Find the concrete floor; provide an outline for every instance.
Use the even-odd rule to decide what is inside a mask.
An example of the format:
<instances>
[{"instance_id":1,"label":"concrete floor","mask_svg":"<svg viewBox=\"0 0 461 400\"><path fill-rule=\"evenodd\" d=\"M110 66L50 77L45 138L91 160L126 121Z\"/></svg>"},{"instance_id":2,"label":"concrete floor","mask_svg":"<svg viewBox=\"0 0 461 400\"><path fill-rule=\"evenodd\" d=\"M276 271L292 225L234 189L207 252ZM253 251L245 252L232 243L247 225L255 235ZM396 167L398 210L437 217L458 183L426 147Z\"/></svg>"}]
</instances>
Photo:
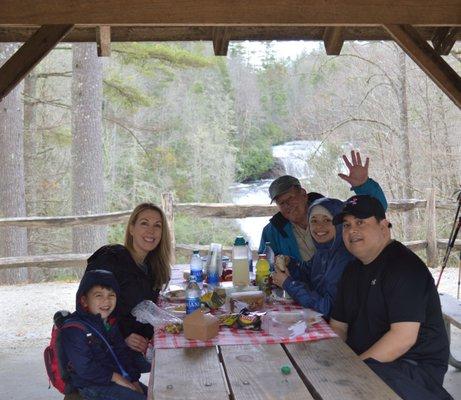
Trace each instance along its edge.
<instances>
[{"instance_id":1,"label":"concrete floor","mask_svg":"<svg viewBox=\"0 0 461 400\"><path fill-rule=\"evenodd\" d=\"M0 400L8 400L12 399L17 400L62 400L63 396L58 391L53 388L48 389L48 380L44 366L43 359L43 350L47 342L40 340L26 348L18 348L0 349ZM451 366L445 378L445 387L453 397L454 399L461 400L461 371L453 369ZM461 359L461 330L452 327L452 333L453 353L457 359ZM148 374L143 374L142 381L147 384Z\"/></svg>"},{"instance_id":2,"label":"concrete floor","mask_svg":"<svg viewBox=\"0 0 461 400\"><path fill-rule=\"evenodd\" d=\"M43 356L43 351L46 345L41 343L40 346L32 346L26 349L14 349L7 353L2 348L0 351L0 400L63 400L64 396L57 391L54 387L48 388L48 379L44 365ZM147 385L149 374L143 374L141 381Z\"/></svg>"}]
</instances>

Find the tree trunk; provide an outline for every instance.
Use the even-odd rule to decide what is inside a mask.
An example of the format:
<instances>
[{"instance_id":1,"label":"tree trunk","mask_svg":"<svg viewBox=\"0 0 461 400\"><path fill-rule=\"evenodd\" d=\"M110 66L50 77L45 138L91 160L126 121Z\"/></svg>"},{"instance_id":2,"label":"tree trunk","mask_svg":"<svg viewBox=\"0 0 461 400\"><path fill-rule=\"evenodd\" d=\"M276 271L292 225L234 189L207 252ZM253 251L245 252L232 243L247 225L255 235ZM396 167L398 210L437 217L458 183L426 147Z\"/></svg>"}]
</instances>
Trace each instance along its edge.
<instances>
[{"instance_id":1,"label":"tree trunk","mask_svg":"<svg viewBox=\"0 0 461 400\"><path fill-rule=\"evenodd\" d=\"M24 80L24 157L25 179L25 190L27 215L32 216L37 215L37 184L40 180L38 176L38 169L36 163L37 156L36 121L37 120L35 99L37 90L37 77L32 71ZM31 228L27 230L28 254L31 255L37 254L34 243L35 230ZM33 268L28 268L28 281L35 281Z\"/></svg>"},{"instance_id":2,"label":"tree trunk","mask_svg":"<svg viewBox=\"0 0 461 400\"><path fill-rule=\"evenodd\" d=\"M102 61L97 57L96 44L73 44L72 108L72 144L71 148L72 162L72 207L73 213L79 215L95 213L104 211L104 181L102 131ZM107 232L106 227L96 226L73 228L73 253L87 253L92 252L107 241Z\"/></svg>"},{"instance_id":3,"label":"tree trunk","mask_svg":"<svg viewBox=\"0 0 461 400\"><path fill-rule=\"evenodd\" d=\"M399 118L401 147L401 157L403 168L403 194L404 198L409 199L413 197L412 180L410 142L409 131L408 110L407 89L408 81L407 76L406 55L402 50L397 49L398 53L399 69L398 83L399 99ZM407 212L403 214L404 228L404 234L405 240L411 240L413 228L414 220L413 212Z\"/></svg>"},{"instance_id":4,"label":"tree trunk","mask_svg":"<svg viewBox=\"0 0 461 400\"><path fill-rule=\"evenodd\" d=\"M26 215L23 147L23 105L21 97L22 85L19 85L0 102L0 202L1 214L5 217L18 217ZM6 257L27 255L27 232L26 228L9 227L0 229L0 254ZM27 281L27 268L17 268L0 272L0 282L12 284ZM16 45L10 44L0 44L0 66L16 51Z\"/></svg>"}]
</instances>

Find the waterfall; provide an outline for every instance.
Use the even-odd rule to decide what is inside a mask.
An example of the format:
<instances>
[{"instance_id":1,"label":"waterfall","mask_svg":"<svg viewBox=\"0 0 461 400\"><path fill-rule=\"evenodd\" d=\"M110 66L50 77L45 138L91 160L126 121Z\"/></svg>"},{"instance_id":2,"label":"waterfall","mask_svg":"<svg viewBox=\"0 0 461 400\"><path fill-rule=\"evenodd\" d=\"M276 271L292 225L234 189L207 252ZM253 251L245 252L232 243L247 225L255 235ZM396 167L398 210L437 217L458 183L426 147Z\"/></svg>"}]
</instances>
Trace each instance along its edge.
<instances>
[{"instance_id":1,"label":"waterfall","mask_svg":"<svg viewBox=\"0 0 461 400\"><path fill-rule=\"evenodd\" d=\"M286 174L292 175L300 179L306 179L311 177L312 173L309 167L309 159L321 146L321 141L304 141L293 141L272 147L272 152L274 157L280 159L284 166ZM238 183L231 185L229 189L232 195L232 199L235 204L269 204L270 200L268 192L272 179L267 180L261 180L246 184L242 184ZM249 241L252 248L258 248L263 227L268 223L270 217L257 217L253 218L237 219L237 221L244 235Z\"/></svg>"},{"instance_id":2,"label":"waterfall","mask_svg":"<svg viewBox=\"0 0 461 400\"><path fill-rule=\"evenodd\" d=\"M281 145L273 146L272 152L274 157L281 160L285 168L286 174L294 176L300 179L306 179L311 177L312 173L308 162L310 157L312 157L321 145L321 141L312 141L304 140L302 141L295 141L287 142Z\"/></svg>"}]
</instances>

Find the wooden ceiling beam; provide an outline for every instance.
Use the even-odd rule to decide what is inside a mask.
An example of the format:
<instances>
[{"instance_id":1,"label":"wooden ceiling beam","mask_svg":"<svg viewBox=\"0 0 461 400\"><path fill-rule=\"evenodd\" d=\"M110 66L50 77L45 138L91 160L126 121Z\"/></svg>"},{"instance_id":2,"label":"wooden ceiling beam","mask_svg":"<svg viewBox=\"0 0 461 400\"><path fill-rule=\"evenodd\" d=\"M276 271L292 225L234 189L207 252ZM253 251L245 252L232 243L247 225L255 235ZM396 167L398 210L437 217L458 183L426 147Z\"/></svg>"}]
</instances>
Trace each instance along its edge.
<instances>
[{"instance_id":1,"label":"wooden ceiling beam","mask_svg":"<svg viewBox=\"0 0 461 400\"><path fill-rule=\"evenodd\" d=\"M0 69L0 101L43 59L54 47L73 27L73 25L44 25L33 34L28 41L23 44L3 65Z\"/></svg>"},{"instance_id":2,"label":"wooden ceiling beam","mask_svg":"<svg viewBox=\"0 0 461 400\"><path fill-rule=\"evenodd\" d=\"M189 41L212 40L212 31L214 27L210 26L195 27L185 26L178 27L172 26L111 26L111 42L162 41ZM248 40L323 40L325 27L317 26L281 26L263 27L236 26L226 27L233 41ZM343 41L358 40L372 41L377 40L392 40L382 26L364 27L349 27L343 27ZM0 42L25 42L39 27L0 27ZM77 26L62 40L66 42L91 42L95 40L97 27ZM426 40L432 40L437 27L417 27L418 33ZM457 32L457 40L461 40L461 32Z\"/></svg>"},{"instance_id":3,"label":"wooden ceiling beam","mask_svg":"<svg viewBox=\"0 0 461 400\"><path fill-rule=\"evenodd\" d=\"M437 28L432 39L433 46L436 52L441 55L448 55L453 47L457 39L458 34L461 30L459 27L441 27Z\"/></svg>"},{"instance_id":4,"label":"wooden ceiling beam","mask_svg":"<svg viewBox=\"0 0 461 400\"><path fill-rule=\"evenodd\" d=\"M327 55L339 55L341 51L344 41L343 37L343 33L344 27L334 26L336 27L326 27L324 33L323 39L325 48Z\"/></svg>"},{"instance_id":5,"label":"wooden ceiling beam","mask_svg":"<svg viewBox=\"0 0 461 400\"><path fill-rule=\"evenodd\" d=\"M229 33L227 28L223 27L214 27L212 33L212 37L214 52L215 56L225 56L227 55L230 38Z\"/></svg>"},{"instance_id":6,"label":"wooden ceiling beam","mask_svg":"<svg viewBox=\"0 0 461 400\"><path fill-rule=\"evenodd\" d=\"M96 34L97 52L99 57L110 57L111 53L111 26L100 26L96 28Z\"/></svg>"},{"instance_id":7,"label":"wooden ceiling beam","mask_svg":"<svg viewBox=\"0 0 461 400\"><path fill-rule=\"evenodd\" d=\"M461 77L450 66L425 40L421 38L413 27L408 25L384 25L384 27L395 41L426 73L459 108L461 108Z\"/></svg>"},{"instance_id":8,"label":"wooden ceiling beam","mask_svg":"<svg viewBox=\"0 0 461 400\"><path fill-rule=\"evenodd\" d=\"M0 14L0 25L30 25L59 24L94 25L132 25L217 26L268 25L378 25L394 23L433 26L461 26L461 0L445 0L441 3L433 0L408 0L404 1L386 0L340 0L318 1L294 0L174 0L132 0L128 3L124 0L73 0L71 8L68 1L44 0L1 0L2 10Z\"/></svg>"}]
</instances>

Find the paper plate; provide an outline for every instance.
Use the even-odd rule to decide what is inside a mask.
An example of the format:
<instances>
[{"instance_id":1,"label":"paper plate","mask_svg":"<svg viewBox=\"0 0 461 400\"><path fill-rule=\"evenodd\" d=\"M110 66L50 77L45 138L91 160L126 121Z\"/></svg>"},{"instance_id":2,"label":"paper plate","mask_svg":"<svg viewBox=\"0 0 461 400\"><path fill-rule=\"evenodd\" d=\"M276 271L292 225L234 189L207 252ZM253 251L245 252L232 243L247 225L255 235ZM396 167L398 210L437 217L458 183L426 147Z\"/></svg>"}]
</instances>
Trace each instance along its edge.
<instances>
[{"instance_id":1,"label":"paper plate","mask_svg":"<svg viewBox=\"0 0 461 400\"><path fill-rule=\"evenodd\" d=\"M185 301L185 290L183 289L178 289L176 290L170 290L166 292L163 293L163 297L169 301L172 302L180 302Z\"/></svg>"}]
</instances>

